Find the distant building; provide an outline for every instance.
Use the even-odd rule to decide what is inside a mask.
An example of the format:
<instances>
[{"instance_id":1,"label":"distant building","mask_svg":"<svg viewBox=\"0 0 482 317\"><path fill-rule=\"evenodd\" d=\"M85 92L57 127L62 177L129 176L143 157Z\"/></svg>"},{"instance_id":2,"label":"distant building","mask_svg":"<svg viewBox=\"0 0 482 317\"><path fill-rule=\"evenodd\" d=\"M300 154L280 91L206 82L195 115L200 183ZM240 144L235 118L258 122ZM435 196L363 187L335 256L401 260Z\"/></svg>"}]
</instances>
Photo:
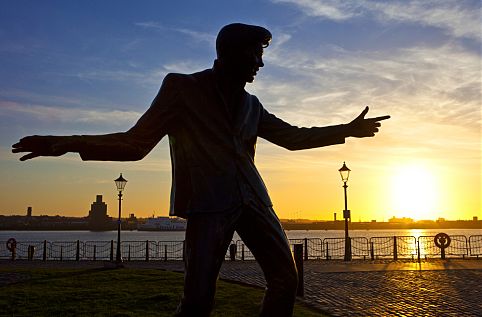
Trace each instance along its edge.
<instances>
[{"instance_id":1,"label":"distant building","mask_svg":"<svg viewBox=\"0 0 482 317\"><path fill-rule=\"evenodd\" d=\"M89 228L92 230L109 230L111 223L111 218L107 216L107 207L106 203L102 201L102 195L96 195L96 201L91 204L91 209L90 209L88 218Z\"/></svg>"},{"instance_id":2,"label":"distant building","mask_svg":"<svg viewBox=\"0 0 482 317\"><path fill-rule=\"evenodd\" d=\"M478 217L476 216L474 216L473 219L474 222L478 221Z\"/></svg>"},{"instance_id":3,"label":"distant building","mask_svg":"<svg viewBox=\"0 0 482 317\"><path fill-rule=\"evenodd\" d=\"M32 215L32 207L28 206L30 207L27 207L27 217L31 217Z\"/></svg>"}]
</instances>

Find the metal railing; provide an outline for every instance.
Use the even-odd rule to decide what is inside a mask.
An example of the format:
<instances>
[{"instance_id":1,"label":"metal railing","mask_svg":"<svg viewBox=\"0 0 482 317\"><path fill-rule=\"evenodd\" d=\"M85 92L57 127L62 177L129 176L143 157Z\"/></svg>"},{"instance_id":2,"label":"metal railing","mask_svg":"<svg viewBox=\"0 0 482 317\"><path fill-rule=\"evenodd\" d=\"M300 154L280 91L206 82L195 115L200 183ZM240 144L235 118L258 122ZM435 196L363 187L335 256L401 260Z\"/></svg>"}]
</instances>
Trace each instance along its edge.
<instances>
[{"instance_id":1,"label":"metal railing","mask_svg":"<svg viewBox=\"0 0 482 317\"><path fill-rule=\"evenodd\" d=\"M351 250L353 259L373 260L380 259L424 259L441 257L441 249L435 245L434 236L421 236L417 238L413 236L387 236L383 237L351 237ZM14 259L73 261L88 260L108 260L112 261L115 257L115 251L118 244L114 241L20 241L16 242ZM185 241L121 241L121 251L123 259L129 261L151 261L184 260ZM289 239L289 243L292 249L295 244L303 244L303 260L325 260L344 259L345 238L305 238L303 239ZM461 235L450 235L451 244L444 249L444 256L456 258L479 258L482 254L482 235L473 235L468 237ZM232 241L225 255L225 260L253 260L254 256L242 240ZM0 241L0 259L11 259L13 255L6 245L6 241Z\"/></svg>"}]
</instances>

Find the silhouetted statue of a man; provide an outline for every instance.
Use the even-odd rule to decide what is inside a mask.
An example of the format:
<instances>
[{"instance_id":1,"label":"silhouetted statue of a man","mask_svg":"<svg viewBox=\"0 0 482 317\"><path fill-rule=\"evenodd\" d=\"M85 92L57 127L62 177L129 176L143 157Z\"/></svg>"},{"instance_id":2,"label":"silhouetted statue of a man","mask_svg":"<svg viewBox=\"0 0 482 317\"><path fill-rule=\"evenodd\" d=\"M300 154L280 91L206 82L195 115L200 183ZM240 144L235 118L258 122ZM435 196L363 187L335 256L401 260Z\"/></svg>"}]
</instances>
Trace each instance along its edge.
<instances>
[{"instance_id":1,"label":"silhouetted statue of a man","mask_svg":"<svg viewBox=\"0 0 482 317\"><path fill-rule=\"evenodd\" d=\"M212 68L193 74L168 74L151 106L133 127L126 132L103 135L81 136L28 136L13 145L13 152L30 152L19 159L25 160L40 156L59 156L69 152L78 152L83 160L130 161L143 159L166 134L169 138L173 177L171 194L170 215L187 218L185 277L184 295L178 309L177 316L208 316L213 305L217 276L235 230L253 254L263 270L268 284L261 310L261 316L291 316L297 287L297 274L287 238L274 211L265 186L254 164L256 139L260 137L290 150L298 150L344 143L346 137L371 137L378 131L379 122L390 116L366 119L367 108L355 119L347 124L323 127L301 128L288 124L267 111L255 96L248 93L244 89L247 82L251 83L259 70L263 65L263 49L268 47L272 34L263 27L234 23L221 28L216 40L217 57Z\"/></svg>"}]
</instances>

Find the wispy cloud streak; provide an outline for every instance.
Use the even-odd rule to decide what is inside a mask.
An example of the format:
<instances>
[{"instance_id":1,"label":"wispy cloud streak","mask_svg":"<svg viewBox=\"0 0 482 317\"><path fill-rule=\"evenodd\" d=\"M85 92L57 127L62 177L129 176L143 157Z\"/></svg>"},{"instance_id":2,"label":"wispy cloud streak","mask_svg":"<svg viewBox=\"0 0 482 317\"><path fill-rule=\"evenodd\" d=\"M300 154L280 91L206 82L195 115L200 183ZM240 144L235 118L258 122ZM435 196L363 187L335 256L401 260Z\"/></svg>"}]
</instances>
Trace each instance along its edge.
<instances>
[{"instance_id":1,"label":"wispy cloud streak","mask_svg":"<svg viewBox=\"0 0 482 317\"><path fill-rule=\"evenodd\" d=\"M0 116L7 116L11 115L16 116L28 116L43 122L53 122L62 123L60 122L77 123L105 124L122 126L132 124L140 117L141 113L133 111L105 110L102 111L91 109L70 108L49 106L34 104L25 104L16 102L0 100Z\"/></svg>"},{"instance_id":2,"label":"wispy cloud streak","mask_svg":"<svg viewBox=\"0 0 482 317\"><path fill-rule=\"evenodd\" d=\"M460 126L475 129L480 127L481 80L480 75L480 59L478 55L454 45L446 45L439 47L413 47L390 52L339 52L337 57L326 58L318 57L316 53L280 51L270 58L270 62L290 74L290 79L282 80L276 78L268 72L251 90L262 96L266 105L282 115L292 118L302 124L316 124L315 120L325 112L339 113L339 119L346 119L365 104L371 104L394 115L398 115L409 120L420 121L429 120L444 124Z\"/></svg>"},{"instance_id":3,"label":"wispy cloud streak","mask_svg":"<svg viewBox=\"0 0 482 317\"><path fill-rule=\"evenodd\" d=\"M444 30L449 34L458 37L466 37L480 41L481 35L480 21L481 13L480 3L476 5L476 2L455 0L427 0L393 1L383 2L379 1L359 0L340 1L336 0L326 0L322 1L312 0L271 0L275 3L288 3L294 5L302 10L305 15L337 21L341 21L359 17L373 15L378 21L387 23L391 22L412 23L440 28Z\"/></svg>"},{"instance_id":4,"label":"wispy cloud streak","mask_svg":"<svg viewBox=\"0 0 482 317\"><path fill-rule=\"evenodd\" d=\"M168 27L161 24L157 22L149 21L141 22L135 23L135 25L141 27L149 29L153 29L159 31L168 32L172 32L172 31L180 33L186 35L197 42L204 42L212 46L214 45L216 36L213 34L198 31L185 28L178 28Z\"/></svg>"}]
</instances>

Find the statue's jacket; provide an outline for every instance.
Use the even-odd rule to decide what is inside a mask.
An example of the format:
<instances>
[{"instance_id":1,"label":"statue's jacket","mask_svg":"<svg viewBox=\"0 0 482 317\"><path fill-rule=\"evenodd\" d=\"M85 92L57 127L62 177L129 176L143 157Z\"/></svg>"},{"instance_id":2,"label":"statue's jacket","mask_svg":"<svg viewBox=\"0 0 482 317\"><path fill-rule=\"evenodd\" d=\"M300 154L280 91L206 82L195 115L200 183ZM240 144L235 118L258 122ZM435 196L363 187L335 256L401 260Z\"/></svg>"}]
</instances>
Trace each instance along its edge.
<instances>
[{"instance_id":1,"label":"statue's jacket","mask_svg":"<svg viewBox=\"0 0 482 317\"><path fill-rule=\"evenodd\" d=\"M223 99L216 82L213 70L208 69L194 74L168 74L164 79L159 92L150 107L132 128L126 132L103 135L81 136L79 151L82 160L123 161L131 161L143 159L164 136L168 135L169 139L172 168L172 182L170 208L170 215L185 217L191 213L220 212L232 209L243 202L243 196L241 182L248 185L259 201L266 206L272 205L265 185L254 164L255 149L258 136L289 150L297 150L345 143L344 125L322 127L302 128L290 125L267 111L255 96L243 91L239 104L234 111L230 111Z\"/></svg>"}]
</instances>

